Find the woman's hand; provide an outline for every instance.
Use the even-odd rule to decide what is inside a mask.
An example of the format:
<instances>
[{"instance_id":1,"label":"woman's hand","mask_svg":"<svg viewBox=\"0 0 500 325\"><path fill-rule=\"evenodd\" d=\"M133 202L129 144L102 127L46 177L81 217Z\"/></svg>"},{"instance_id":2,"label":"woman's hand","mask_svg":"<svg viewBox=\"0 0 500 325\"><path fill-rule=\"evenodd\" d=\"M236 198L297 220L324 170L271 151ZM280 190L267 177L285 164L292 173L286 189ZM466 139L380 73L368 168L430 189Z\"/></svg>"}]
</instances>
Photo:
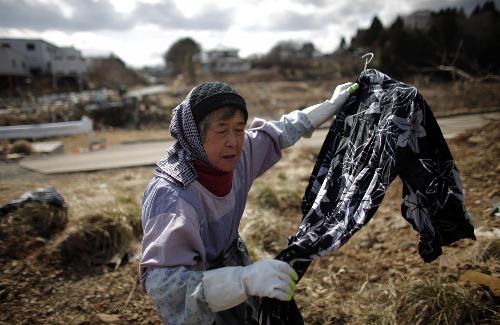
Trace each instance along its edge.
<instances>
[{"instance_id":1,"label":"woman's hand","mask_svg":"<svg viewBox=\"0 0 500 325\"><path fill-rule=\"evenodd\" d=\"M359 84L355 83L349 82L337 86L335 89L333 94L329 102L333 105L332 110L332 115L338 113L343 106L350 94L354 93L359 87Z\"/></svg>"},{"instance_id":2,"label":"woman's hand","mask_svg":"<svg viewBox=\"0 0 500 325\"><path fill-rule=\"evenodd\" d=\"M289 301L293 297L296 287L295 281L299 278L298 277L294 269L288 264L282 261L271 259L263 259L243 268L241 276L241 281L245 289L246 295L254 296L274 298L284 301Z\"/></svg>"},{"instance_id":3,"label":"woman's hand","mask_svg":"<svg viewBox=\"0 0 500 325\"><path fill-rule=\"evenodd\" d=\"M303 110L306 115L316 129L327 120L334 115L338 113L343 106L350 94L354 93L360 86L356 83L349 82L337 86L331 98L322 103L311 106Z\"/></svg>"},{"instance_id":4,"label":"woman's hand","mask_svg":"<svg viewBox=\"0 0 500 325\"><path fill-rule=\"evenodd\" d=\"M205 296L210 308L215 312L231 308L245 301L249 296L253 296L275 298L284 301L289 301L293 297L296 287L295 281L299 278L293 268L288 264L282 261L271 259L263 259L244 267L225 267L204 272L203 277L203 284Z\"/></svg>"}]
</instances>

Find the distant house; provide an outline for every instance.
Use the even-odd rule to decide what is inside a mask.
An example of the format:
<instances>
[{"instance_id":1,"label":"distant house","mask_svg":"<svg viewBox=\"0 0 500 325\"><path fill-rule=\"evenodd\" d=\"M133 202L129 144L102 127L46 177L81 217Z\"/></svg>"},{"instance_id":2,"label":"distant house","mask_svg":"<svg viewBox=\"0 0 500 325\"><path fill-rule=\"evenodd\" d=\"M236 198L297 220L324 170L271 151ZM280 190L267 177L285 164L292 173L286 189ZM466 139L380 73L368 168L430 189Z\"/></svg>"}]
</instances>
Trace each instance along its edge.
<instances>
[{"instance_id":1,"label":"distant house","mask_svg":"<svg viewBox=\"0 0 500 325\"><path fill-rule=\"evenodd\" d=\"M76 75L80 75L84 74L87 70L87 66L86 62L81 53L81 51L77 50L73 47L63 47L61 48L56 48L56 49L53 55L52 68L52 74L60 76Z\"/></svg>"},{"instance_id":2,"label":"distant house","mask_svg":"<svg viewBox=\"0 0 500 325\"><path fill-rule=\"evenodd\" d=\"M0 47L4 49L8 49L17 54L18 57L24 57L26 61L25 62L29 70L30 74L36 75L45 74L50 74L52 67L52 56L51 54L57 47L45 41L38 39L16 39L2 38L0 41Z\"/></svg>"},{"instance_id":3,"label":"distant house","mask_svg":"<svg viewBox=\"0 0 500 325\"><path fill-rule=\"evenodd\" d=\"M0 75L17 76L29 76L30 74L29 68L27 63L28 61L25 56L14 51L9 48L0 48Z\"/></svg>"},{"instance_id":4,"label":"distant house","mask_svg":"<svg viewBox=\"0 0 500 325\"><path fill-rule=\"evenodd\" d=\"M226 48L220 47L220 48L212 50L206 52L203 58L204 65L206 69L213 72L226 73L241 73L246 72L250 70L251 66L250 62L239 57L238 54L239 50L234 48Z\"/></svg>"},{"instance_id":5,"label":"distant house","mask_svg":"<svg viewBox=\"0 0 500 325\"><path fill-rule=\"evenodd\" d=\"M86 64L81 54L81 52L72 47L59 47L40 39L22 39L0 38L0 47L2 53L0 59L0 75L19 75L24 64L29 75L46 75L69 76L78 76L84 73L87 69ZM23 76L27 73L23 71ZM21 69L17 68L21 65Z\"/></svg>"},{"instance_id":6,"label":"distant house","mask_svg":"<svg viewBox=\"0 0 500 325\"><path fill-rule=\"evenodd\" d=\"M307 42L304 43L295 41L281 41L274 46L267 55L267 59L275 63L287 63L291 61L298 61L311 60L309 59L320 57L321 53L317 50L315 48L313 43Z\"/></svg>"}]
</instances>

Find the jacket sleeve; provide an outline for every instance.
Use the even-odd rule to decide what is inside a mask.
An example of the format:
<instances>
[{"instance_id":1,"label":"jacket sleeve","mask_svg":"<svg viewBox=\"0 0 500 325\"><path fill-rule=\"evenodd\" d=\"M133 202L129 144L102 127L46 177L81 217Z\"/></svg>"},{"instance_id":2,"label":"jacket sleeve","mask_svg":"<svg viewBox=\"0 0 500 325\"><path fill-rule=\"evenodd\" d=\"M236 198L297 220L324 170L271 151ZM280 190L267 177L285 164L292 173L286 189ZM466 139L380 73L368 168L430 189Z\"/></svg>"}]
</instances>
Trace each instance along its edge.
<instances>
[{"instance_id":1,"label":"jacket sleeve","mask_svg":"<svg viewBox=\"0 0 500 325\"><path fill-rule=\"evenodd\" d=\"M270 123L277 127L280 131L281 149L287 148L293 145L302 137L309 138L314 130L314 127L311 121L303 111L296 110L284 115L283 115L279 121L271 121Z\"/></svg>"},{"instance_id":2,"label":"jacket sleeve","mask_svg":"<svg viewBox=\"0 0 500 325\"><path fill-rule=\"evenodd\" d=\"M148 207L143 204L143 236L142 245L141 268L146 268L157 266L162 267L183 265L203 269L205 264L205 249L201 238L197 215L192 206L181 198L176 199L173 208L167 207L163 207L166 201L171 200L173 194L160 189L159 191L164 193L157 194L152 204L151 213L147 211Z\"/></svg>"},{"instance_id":3,"label":"jacket sleeve","mask_svg":"<svg viewBox=\"0 0 500 325\"><path fill-rule=\"evenodd\" d=\"M281 157L281 150L289 147L296 143L302 137L310 137L314 129L314 127L307 117L305 113L301 111L294 111L288 114L283 115L279 121L272 121L268 122L262 119L255 118L246 134L243 153L243 161L245 165L246 174L248 178L248 184L252 183L254 179L258 177L275 164Z\"/></svg>"},{"instance_id":4,"label":"jacket sleeve","mask_svg":"<svg viewBox=\"0 0 500 325\"><path fill-rule=\"evenodd\" d=\"M182 266L177 267L157 268L152 268L148 273L146 281L146 291L152 302L160 314L164 324L191 324L210 325L214 322L215 314L209 307L203 291L202 280L202 271L191 271Z\"/></svg>"}]
</instances>

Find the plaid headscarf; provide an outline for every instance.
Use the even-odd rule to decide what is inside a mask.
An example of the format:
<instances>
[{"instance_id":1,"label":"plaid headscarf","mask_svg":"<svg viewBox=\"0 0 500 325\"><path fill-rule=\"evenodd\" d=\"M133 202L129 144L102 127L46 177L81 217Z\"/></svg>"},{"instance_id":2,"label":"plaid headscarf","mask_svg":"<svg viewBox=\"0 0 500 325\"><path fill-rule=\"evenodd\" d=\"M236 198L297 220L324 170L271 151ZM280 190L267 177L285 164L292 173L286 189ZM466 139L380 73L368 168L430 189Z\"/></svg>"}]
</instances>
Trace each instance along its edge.
<instances>
[{"instance_id":1,"label":"plaid headscarf","mask_svg":"<svg viewBox=\"0 0 500 325\"><path fill-rule=\"evenodd\" d=\"M227 84L216 81L211 81L200 84L192 89L184 101L174 108L170 129L171 134L177 141L173 146L169 148L163 159L157 163L158 168L156 169L155 174L172 181L184 188L197 178L197 173L192 161L197 160L203 162L208 167L216 171L220 171L215 167L209 161L203 146L199 132L197 128L197 123L214 110L224 106L230 106L238 108L243 114L246 122L248 115L245 101L238 91Z\"/></svg>"},{"instance_id":2,"label":"plaid headscarf","mask_svg":"<svg viewBox=\"0 0 500 325\"><path fill-rule=\"evenodd\" d=\"M157 164L155 174L174 182L184 188L197 178L197 173L192 162L194 160L200 160L210 167L215 168L209 161L201 140L190 106L190 98L194 90L193 88L184 101L174 108L170 128L170 133L178 141L168 149L164 157Z\"/></svg>"}]
</instances>

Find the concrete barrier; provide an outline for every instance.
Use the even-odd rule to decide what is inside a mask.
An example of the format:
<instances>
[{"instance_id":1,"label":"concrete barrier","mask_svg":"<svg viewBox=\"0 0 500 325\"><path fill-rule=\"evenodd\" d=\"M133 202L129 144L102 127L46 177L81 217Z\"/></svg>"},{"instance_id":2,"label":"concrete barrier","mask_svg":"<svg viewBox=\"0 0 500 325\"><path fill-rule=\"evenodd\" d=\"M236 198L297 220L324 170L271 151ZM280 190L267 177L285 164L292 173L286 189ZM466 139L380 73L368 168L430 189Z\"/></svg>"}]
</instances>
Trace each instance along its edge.
<instances>
[{"instance_id":1,"label":"concrete barrier","mask_svg":"<svg viewBox=\"0 0 500 325\"><path fill-rule=\"evenodd\" d=\"M26 125L6 126L0 127L0 139L36 139L57 136L73 135L87 133L89 142L90 144L93 131L93 123L91 119L85 116L79 121L61 122L40 124Z\"/></svg>"}]
</instances>

